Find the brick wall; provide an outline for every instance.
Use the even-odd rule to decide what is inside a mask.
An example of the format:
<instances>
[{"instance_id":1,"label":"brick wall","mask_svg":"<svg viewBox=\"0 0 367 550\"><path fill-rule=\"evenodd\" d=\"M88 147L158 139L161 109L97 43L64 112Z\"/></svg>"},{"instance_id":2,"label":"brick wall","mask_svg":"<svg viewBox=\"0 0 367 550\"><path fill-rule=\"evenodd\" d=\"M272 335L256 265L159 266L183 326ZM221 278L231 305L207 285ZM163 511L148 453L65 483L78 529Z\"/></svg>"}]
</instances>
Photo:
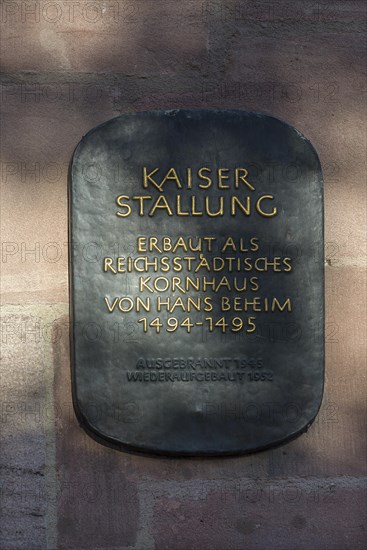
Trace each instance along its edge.
<instances>
[{"instance_id":1,"label":"brick wall","mask_svg":"<svg viewBox=\"0 0 367 550\"><path fill-rule=\"evenodd\" d=\"M2 291L1 376L3 385L1 417L2 443L0 452L2 521L1 549L53 549L226 550L253 549L356 550L366 547L364 478L365 472L365 238L366 160L364 50L365 7L361 1L312 2L214 1L109 0L105 1L3 1L1 5L2 85L1 173L2 225L1 287ZM131 111L173 107L234 108L267 112L295 126L311 140L321 159L325 179L326 283L326 388L320 415L307 434L284 446L247 457L215 459L166 459L120 453L95 443L78 426L71 406L68 334L67 171L73 148L88 130L111 117Z\"/></svg>"}]
</instances>

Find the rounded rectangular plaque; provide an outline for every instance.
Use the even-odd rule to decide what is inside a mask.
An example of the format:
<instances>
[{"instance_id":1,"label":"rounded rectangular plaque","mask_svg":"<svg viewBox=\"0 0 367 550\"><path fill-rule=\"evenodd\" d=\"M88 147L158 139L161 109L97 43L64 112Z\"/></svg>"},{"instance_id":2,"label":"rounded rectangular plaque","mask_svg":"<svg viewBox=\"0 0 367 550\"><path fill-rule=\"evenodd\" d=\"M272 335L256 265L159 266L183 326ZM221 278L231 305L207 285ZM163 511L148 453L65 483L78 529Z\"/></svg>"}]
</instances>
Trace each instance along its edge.
<instances>
[{"instance_id":1,"label":"rounded rectangular plaque","mask_svg":"<svg viewBox=\"0 0 367 550\"><path fill-rule=\"evenodd\" d=\"M120 116L93 129L80 141L72 159L70 183L70 278L72 329L72 370L74 406L79 420L88 432L101 441L127 450L176 455L220 455L253 452L288 441L306 430L317 414L323 394L324 362L323 186L319 158L309 141L290 125L267 115L227 110L179 110L136 113Z\"/></svg>"}]
</instances>

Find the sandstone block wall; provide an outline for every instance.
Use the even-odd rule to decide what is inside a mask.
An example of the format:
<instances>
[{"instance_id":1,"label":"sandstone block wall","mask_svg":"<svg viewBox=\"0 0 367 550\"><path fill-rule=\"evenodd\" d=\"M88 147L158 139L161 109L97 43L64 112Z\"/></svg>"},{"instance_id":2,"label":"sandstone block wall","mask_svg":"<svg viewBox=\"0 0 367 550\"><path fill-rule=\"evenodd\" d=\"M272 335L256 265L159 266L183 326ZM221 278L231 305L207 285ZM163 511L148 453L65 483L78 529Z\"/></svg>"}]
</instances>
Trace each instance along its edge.
<instances>
[{"instance_id":1,"label":"sandstone block wall","mask_svg":"<svg viewBox=\"0 0 367 550\"><path fill-rule=\"evenodd\" d=\"M361 1L335 0L331 2L212 0L205 1L173 0L40 1L4 0L1 4L1 59L3 70L1 93L1 280L2 302L1 331L1 524L0 548L6 550L56 549L143 550L232 550L249 549L356 550L366 547L365 449L365 247L366 155L364 54L365 4ZM75 145L88 130L111 117L136 110L176 108L236 108L269 113L295 126L311 140L321 159L325 182L326 298L326 386L321 412L309 432L286 446L245 457L214 459L176 459L144 457L117 452L95 443L79 428L71 406L68 328L67 168Z\"/></svg>"}]
</instances>

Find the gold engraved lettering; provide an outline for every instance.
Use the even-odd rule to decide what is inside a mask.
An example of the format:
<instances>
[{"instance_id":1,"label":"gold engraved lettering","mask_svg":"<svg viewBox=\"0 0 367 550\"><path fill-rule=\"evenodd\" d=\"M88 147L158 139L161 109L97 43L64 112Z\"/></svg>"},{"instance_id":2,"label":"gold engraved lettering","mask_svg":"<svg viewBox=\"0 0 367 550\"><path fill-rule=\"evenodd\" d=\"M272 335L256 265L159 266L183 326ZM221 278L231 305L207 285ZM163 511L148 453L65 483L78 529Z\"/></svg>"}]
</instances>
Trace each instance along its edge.
<instances>
[{"instance_id":1,"label":"gold engraved lettering","mask_svg":"<svg viewBox=\"0 0 367 550\"><path fill-rule=\"evenodd\" d=\"M256 189L247 181L248 171L244 168L236 168L235 171L235 188L239 189L239 180L241 180L250 190L254 191ZM242 175L239 174L242 172Z\"/></svg>"},{"instance_id":2,"label":"gold engraved lettering","mask_svg":"<svg viewBox=\"0 0 367 550\"><path fill-rule=\"evenodd\" d=\"M250 198L248 195L246 198L246 205L243 204L237 196L232 196L231 199L231 215L234 216L236 215L236 207L235 209L236 203L246 216L250 216L251 212L251 209Z\"/></svg>"},{"instance_id":3,"label":"gold engraved lettering","mask_svg":"<svg viewBox=\"0 0 367 550\"><path fill-rule=\"evenodd\" d=\"M222 196L220 197L219 198L219 210L216 211L218 212L210 212L209 205L209 197L205 197L205 208L206 212L209 217L214 217L223 216L224 212L223 207L223 202L224 200Z\"/></svg>"},{"instance_id":4,"label":"gold engraved lettering","mask_svg":"<svg viewBox=\"0 0 367 550\"><path fill-rule=\"evenodd\" d=\"M217 239L214 237L205 237L202 239L208 243L208 251L211 252L212 250L212 241L214 241Z\"/></svg>"},{"instance_id":5,"label":"gold engraved lettering","mask_svg":"<svg viewBox=\"0 0 367 550\"><path fill-rule=\"evenodd\" d=\"M147 252L146 245L146 237L138 237L137 242L137 248L138 252Z\"/></svg>"},{"instance_id":6,"label":"gold engraved lettering","mask_svg":"<svg viewBox=\"0 0 367 550\"><path fill-rule=\"evenodd\" d=\"M148 183L150 183L155 187L161 192L163 192L163 190L160 185L156 181L152 179L152 175L154 175L157 171L158 173L159 168L152 170L148 175L147 171L147 167L143 167L143 186L144 188L148 188Z\"/></svg>"},{"instance_id":7,"label":"gold engraved lettering","mask_svg":"<svg viewBox=\"0 0 367 550\"><path fill-rule=\"evenodd\" d=\"M131 297L121 297L119 301L118 306L121 312L130 312L133 308L134 310L134 303ZM126 302L126 306L125 304Z\"/></svg>"},{"instance_id":8,"label":"gold engraved lettering","mask_svg":"<svg viewBox=\"0 0 367 550\"><path fill-rule=\"evenodd\" d=\"M158 240L156 237L150 237L149 242L149 251L151 251L155 250L160 253L163 251L157 246Z\"/></svg>"},{"instance_id":9,"label":"gold engraved lettering","mask_svg":"<svg viewBox=\"0 0 367 550\"><path fill-rule=\"evenodd\" d=\"M152 196L148 196L140 195L138 196L133 196L132 199L139 202L139 213L138 211L139 216L144 216L144 200L147 200L152 199Z\"/></svg>"},{"instance_id":10,"label":"gold engraved lettering","mask_svg":"<svg viewBox=\"0 0 367 550\"><path fill-rule=\"evenodd\" d=\"M177 187L181 189L182 187L181 183L179 179L175 169L174 168L170 168L167 173L165 177L163 179L160 185L162 187L168 180L172 180L176 182Z\"/></svg>"},{"instance_id":11,"label":"gold engraved lettering","mask_svg":"<svg viewBox=\"0 0 367 550\"><path fill-rule=\"evenodd\" d=\"M200 289L200 282L199 278L195 278L197 279L195 280L190 277L186 276L185 279L185 287L188 291L190 285L192 286L190 287L197 291Z\"/></svg>"},{"instance_id":12,"label":"gold engraved lettering","mask_svg":"<svg viewBox=\"0 0 367 550\"><path fill-rule=\"evenodd\" d=\"M116 201L117 205L121 207L126 208L125 212L116 211L116 215L122 217L126 217L130 215L131 213L131 206L125 202L122 201L127 200L129 200L129 196L125 195L119 195L116 199Z\"/></svg>"},{"instance_id":13,"label":"gold engraved lettering","mask_svg":"<svg viewBox=\"0 0 367 550\"><path fill-rule=\"evenodd\" d=\"M170 302L170 298L168 298L165 300L159 296L157 298L157 311L160 312L162 311L162 307L165 306L169 312Z\"/></svg>"},{"instance_id":14,"label":"gold engraved lettering","mask_svg":"<svg viewBox=\"0 0 367 550\"><path fill-rule=\"evenodd\" d=\"M181 278L179 277L173 276L172 279L172 290L173 292L177 289L184 293L185 293L185 289L181 287Z\"/></svg>"},{"instance_id":15,"label":"gold engraved lettering","mask_svg":"<svg viewBox=\"0 0 367 550\"><path fill-rule=\"evenodd\" d=\"M272 195L263 195L257 200L256 205L256 209L258 213L265 217L272 217L276 215L277 213L277 209L278 208L274 207L271 212L266 212L262 210L262 208L261 204L263 200L274 200L274 196Z\"/></svg>"},{"instance_id":16,"label":"gold engraved lettering","mask_svg":"<svg viewBox=\"0 0 367 550\"><path fill-rule=\"evenodd\" d=\"M154 289L147 284L150 282L151 278L150 276L144 278L142 277L139 278L139 292L144 292L142 291L147 290L152 293L154 292Z\"/></svg>"},{"instance_id":17,"label":"gold engraved lettering","mask_svg":"<svg viewBox=\"0 0 367 550\"><path fill-rule=\"evenodd\" d=\"M160 276L155 279L153 284L156 291L162 292L167 291L170 285L169 279L163 276ZM162 281L163 285L162 287L159 283L157 282L161 283Z\"/></svg>"},{"instance_id":18,"label":"gold engraved lettering","mask_svg":"<svg viewBox=\"0 0 367 550\"><path fill-rule=\"evenodd\" d=\"M188 212L182 211L181 206L181 195L177 195L176 200L176 205L177 215L180 216L188 216L191 214Z\"/></svg>"},{"instance_id":19,"label":"gold engraved lettering","mask_svg":"<svg viewBox=\"0 0 367 550\"><path fill-rule=\"evenodd\" d=\"M202 180L206 180L208 183L205 185L201 183L200 185L199 183L199 188L205 189L209 188L212 184L212 180L210 177L203 174L203 171L209 172L210 174L211 170L212 169L205 167L203 167L198 170L198 177Z\"/></svg>"},{"instance_id":20,"label":"gold engraved lettering","mask_svg":"<svg viewBox=\"0 0 367 550\"><path fill-rule=\"evenodd\" d=\"M283 270L286 272L288 272L292 270L292 266L290 265L291 259L292 258L287 257L285 258L283 258L283 265L287 266L285 267L287 268Z\"/></svg>"},{"instance_id":21,"label":"gold engraved lettering","mask_svg":"<svg viewBox=\"0 0 367 550\"><path fill-rule=\"evenodd\" d=\"M105 297L104 299L107 307L110 313L112 313L115 308L118 301L118 297L116 297L112 303L111 305L108 298L109 297Z\"/></svg>"},{"instance_id":22,"label":"gold engraved lettering","mask_svg":"<svg viewBox=\"0 0 367 550\"><path fill-rule=\"evenodd\" d=\"M191 215L194 216L202 216L204 212L196 211L196 198L197 197L193 196L191 198Z\"/></svg>"},{"instance_id":23,"label":"gold engraved lettering","mask_svg":"<svg viewBox=\"0 0 367 550\"><path fill-rule=\"evenodd\" d=\"M232 251L236 251L236 247L234 241L235 240L231 237L228 237L225 242L221 250L221 252L225 252L229 246L230 247Z\"/></svg>"},{"instance_id":24,"label":"gold engraved lettering","mask_svg":"<svg viewBox=\"0 0 367 550\"><path fill-rule=\"evenodd\" d=\"M214 259L213 257L213 271L222 271L225 265L225 261L223 258L219 257L215 257Z\"/></svg>"},{"instance_id":25,"label":"gold engraved lettering","mask_svg":"<svg viewBox=\"0 0 367 550\"><path fill-rule=\"evenodd\" d=\"M177 248L182 248L183 251L188 252L188 250L184 237L179 237L174 247L173 252L176 252Z\"/></svg>"},{"instance_id":26,"label":"gold engraved lettering","mask_svg":"<svg viewBox=\"0 0 367 550\"><path fill-rule=\"evenodd\" d=\"M169 216L174 216L165 196L159 196L149 213L149 216L152 217L157 209L166 209Z\"/></svg>"},{"instance_id":27,"label":"gold engraved lettering","mask_svg":"<svg viewBox=\"0 0 367 550\"><path fill-rule=\"evenodd\" d=\"M164 237L163 240L163 249L166 253L167 252L171 251L172 247L172 241L170 237Z\"/></svg>"},{"instance_id":28,"label":"gold engraved lettering","mask_svg":"<svg viewBox=\"0 0 367 550\"><path fill-rule=\"evenodd\" d=\"M191 168L187 168L187 188L190 189L192 188L192 173Z\"/></svg>"},{"instance_id":29,"label":"gold engraved lettering","mask_svg":"<svg viewBox=\"0 0 367 550\"><path fill-rule=\"evenodd\" d=\"M150 297L145 297L147 298L143 299L140 297L136 297L136 311L139 312L140 312L140 308L142 308L146 311L149 312L150 310Z\"/></svg>"},{"instance_id":30,"label":"gold engraved lettering","mask_svg":"<svg viewBox=\"0 0 367 550\"><path fill-rule=\"evenodd\" d=\"M113 259L109 257L105 257L107 258L104 258L103 268L104 272L108 272L106 271L111 270L115 275L117 272L112 266Z\"/></svg>"},{"instance_id":31,"label":"gold engraved lettering","mask_svg":"<svg viewBox=\"0 0 367 550\"><path fill-rule=\"evenodd\" d=\"M259 250L258 238L256 237L252 237L250 240L251 247L251 251L255 251Z\"/></svg>"},{"instance_id":32,"label":"gold engraved lettering","mask_svg":"<svg viewBox=\"0 0 367 550\"><path fill-rule=\"evenodd\" d=\"M277 299L278 298L273 298L272 307L272 311L275 311L276 307L277 308L281 311L285 311L283 310L287 308L287 311L290 312L292 311L292 306L291 299L288 297L282 305L280 303Z\"/></svg>"},{"instance_id":33,"label":"gold engraved lettering","mask_svg":"<svg viewBox=\"0 0 367 550\"><path fill-rule=\"evenodd\" d=\"M251 333L255 331L256 329L256 324L254 323L255 319L255 317L248 317L247 322L248 320L248 327L249 327L246 331L247 333Z\"/></svg>"},{"instance_id":34,"label":"gold engraved lettering","mask_svg":"<svg viewBox=\"0 0 367 550\"><path fill-rule=\"evenodd\" d=\"M231 187L228 185L224 185L222 182L222 180L228 180L229 178L229 176L223 173L225 172L229 172L229 169L225 168L219 168L217 172L218 176L218 188L221 189L228 189Z\"/></svg>"},{"instance_id":35,"label":"gold engraved lettering","mask_svg":"<svg viewBox=\"0 0 367 550\"><path fill-rule=\"evenodd\" d=\"M117 260L117 270L119 273L124 272L126 272L126 270L124 266L125 264L125 258L123 257L118 257Z\"/></svg>"}]
</instances>

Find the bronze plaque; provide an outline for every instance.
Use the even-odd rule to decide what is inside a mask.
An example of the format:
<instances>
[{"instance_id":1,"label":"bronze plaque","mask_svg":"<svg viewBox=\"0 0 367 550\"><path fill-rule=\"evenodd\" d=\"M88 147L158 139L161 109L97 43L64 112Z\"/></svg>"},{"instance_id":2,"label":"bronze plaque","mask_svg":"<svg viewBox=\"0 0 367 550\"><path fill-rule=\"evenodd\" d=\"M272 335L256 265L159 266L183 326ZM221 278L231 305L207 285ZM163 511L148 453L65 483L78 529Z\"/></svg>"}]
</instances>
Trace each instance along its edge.
<instances>
[{"instance_id":1,"label":"bronze plaque","mask_svg":"<svg viewBox=\"0 0 367 550\"><path fill-rule=\"evenodd\" d=\"M322 399L324 369L323 185L319 159L310 142L292 126L267 115L237 111L201 110L177 110L127 114L111 120L90 131L79 143L72 160L70 190L70 286L72 302L72 369L74 405L79 421L93 437L122 449L174 455L225 455L256 451L290 440L306 430L315 418Z\"/></svg>"}]
</instances>

